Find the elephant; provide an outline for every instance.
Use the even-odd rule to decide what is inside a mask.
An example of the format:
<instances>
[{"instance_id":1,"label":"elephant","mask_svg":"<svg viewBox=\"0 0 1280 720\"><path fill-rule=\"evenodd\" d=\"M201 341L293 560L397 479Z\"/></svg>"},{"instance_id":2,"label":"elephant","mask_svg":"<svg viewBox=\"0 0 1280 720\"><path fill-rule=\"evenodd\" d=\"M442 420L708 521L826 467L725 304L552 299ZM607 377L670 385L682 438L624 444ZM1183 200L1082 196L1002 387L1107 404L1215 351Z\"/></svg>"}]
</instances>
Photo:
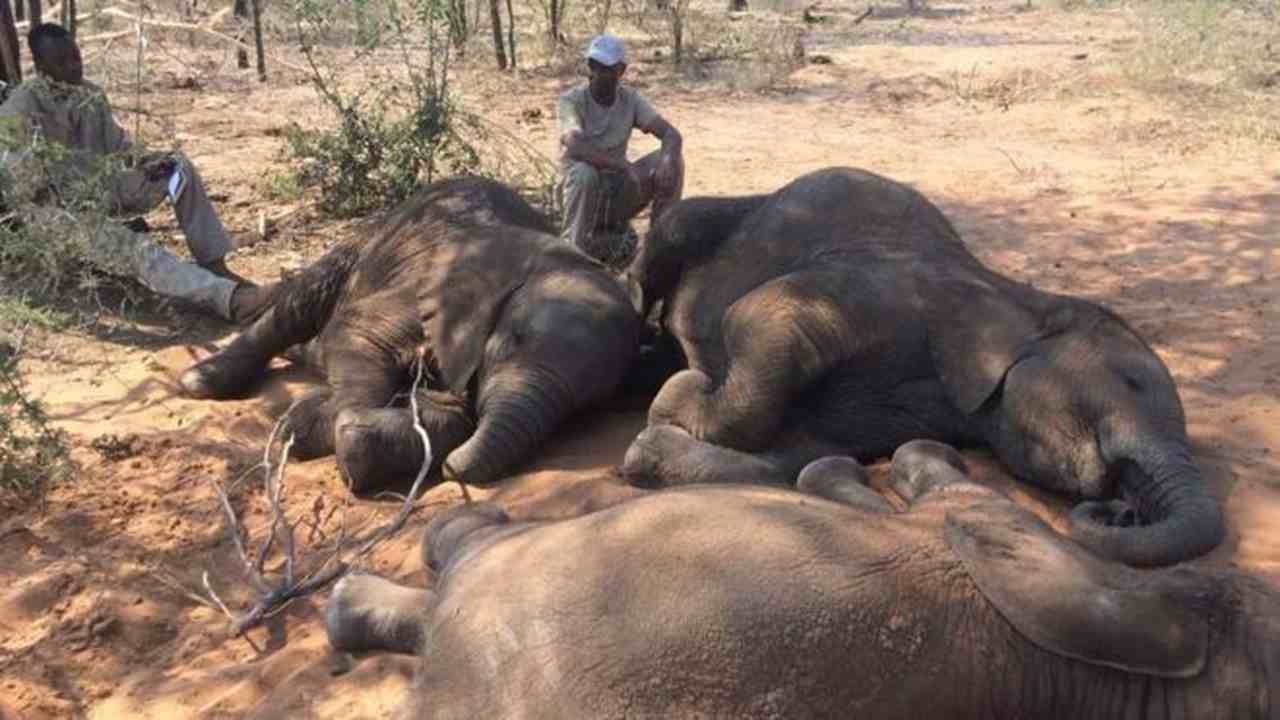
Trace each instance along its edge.
<instances>
[{"instance_id":1,"label":"elephant","mask_svg":"<svg viewBox=\"0 0 1280 720\"><path fill-rule=\"evenodd\" d=\"M1237 570L1192 567L1137 569L1091 554L997 492L970 479L959 452L936 441L916 440L894 453L888 485L907 507L902 512L866 484L867 473L854 457L823 457L802 470L797 491L777 486L710 484L660 489L591 514L550 522L514 522L492 504L457 505L432 518L423 540L424 561L435 573L434 589L409 588L373 575L350 575L337 584L325 610L330 645L340 651L383 650L421 655L408 718L706 717L773 718L869 717L884 720L926 718L1280 718L1280 592Z\"/></svg>"},{"instance_id":2,"label":"elephant","mask_svg":"<svg viewBox=\"0 0 1280 720\"><path fill-rule=\"evenodd\" d=\"M684 199L655 221L627 271L636 308L646 317L657 308L667 340L684 369L667 379L650 406L647 425L626 453L623 476L641 486L711 482L790 483L807 463L825 455L883 458L905 441L920 438L990 449L1017 478L1081 500L1071 515L1071 535L1097 554L1136 566L1167 565L1202 555L1220 544L1225 534L1221 511L1191 456L1181 400L1167 367L1137 332L1115 313L1092 301L1045 292L999 274L976 260L944 214L921 193L899 182L863 170L835 167L803 175L770 195Z\"/></svg>"},{"instance_id":3,"label":"elephant","mask_svg":"<svg viewBox=\"0 0 1280 720\"><path fill-rule=\"evenodd\" d=\"M272 357L289 352L322 370L328 385L301 397L288 412L294 453L304 459L336 453L339 468L354 492L362 494L411 477L426 457L408 395L420 378L417 418L430 440L433 464L464 483L493 483L527 458L573 413L612 397L638 354L640 323L625 288L601 265L558 240L554 226L511 189L493 180L460 176L431 184L391 213L373 239L341 243L281 286L266 313L222 350L194 365L179 378L184 393L195 398L238 397L264 374Z\"/></svg>"}]
</instances>

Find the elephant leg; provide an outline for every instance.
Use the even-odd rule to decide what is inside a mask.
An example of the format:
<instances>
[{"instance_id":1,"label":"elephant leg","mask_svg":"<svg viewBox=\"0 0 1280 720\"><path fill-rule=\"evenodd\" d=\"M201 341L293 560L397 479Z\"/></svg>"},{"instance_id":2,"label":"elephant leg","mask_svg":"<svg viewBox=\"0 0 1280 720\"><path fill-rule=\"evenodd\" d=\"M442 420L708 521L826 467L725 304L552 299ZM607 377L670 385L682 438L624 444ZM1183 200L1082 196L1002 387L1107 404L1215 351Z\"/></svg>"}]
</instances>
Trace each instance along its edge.
<instances>
[{"instance_id":1,"label":"elephant leg","mask_svg":"<svg viewBox=\"0 0 1280 720\"><path fill-rule=\"evenodd\" d=\"M869 477L864 466L851 456L828 456L810 463L801 471L796 484L798 490L873 513L894 513L894 509L887 500L869 487Z\"/></svg>"},{"instance_id":2,"label":"elephant leg","mask_svg":"<svg viewBox=\"0 0 1280 720\"><path fill-rule=\"evenodd\" d=\"M326 629L330 645L336 650L347 652L387 651L404 654L417 654L423 642L423 626L426 615L435 601L435 595L431 590L408 588L370 574L353 574L345 577L336 584L330 596L325 613Z\"/></svg>"},{"instance_id":3,"label":"elephant leg","mask_svg":"<svg viewBox=\"0 0 1280 720\"><path fill-rule=\"evenodd\" d=\"M730 483L764 485L786 485L791 483L802 468L813 460L838 452L833 446L791 433L784 436L776 447L765 453L753 454L698 440L683 429L672 425L651 425L639 434L627 451L621 470L624 477L630 484L641 487L653 487L708 483Z\"/></svg>"},{"instance_id":4,"label":"elephant leg","mask_svg":"<svg viewBox=\"0 0 1280 720\"><path fill-rule=\"evenodd\" d=\"M449 564L458 558L463 547L490 534L497 529L511 526L511 519L499 506L486 502L474 502L454 506L435 515L428 524L423 534L421 548L423 565L438 574L443 572Z\"/></svg>"},{"instance_id":5,"label":"elephant leg","mask_svg":"<svg viewBox=\"0 0 1280 720\"><path fill-rule=\"evenodd\" d=\"M977 494L996 495L994 491L970 481L967 466L958 451L946 444L930 440L914 440L900 446L892 457L890 487L911 506L917 506L928 500L960 494Z\"/></svg>"},{"instance_id":6,"label":"elephant leg","mask_svg":"<svg viewBox=\"0 0 1280 720\"><path fill-rule=\"evenodd\" d=\"M309 392L292 405L289 411L287 431L294 435L294 443L291 450L291 455L302 461L334 454L334 428L335 412L333 399L334 395L331 388L323 387Z\"/></svg>"},{"instance_id":7,"label":"elephant leg","mask_svg":"<svg viewBox=\"0 0 1280 720\"><path fill-rule=\"evenodd\" d=\"M318 261L297 275L281 283L274 292L269 308L224 349L194 365L182 374L178 382L185 394L194 398L230 398L245 394L264 376L271 358L291 347L316 337L330 320L359 254L357 248L343 243L337 246Z\"/></svg>"},{"instance_id":8,"label":"elephant leg","mask_svg":"<svg viewBox=\"0 0 1280 720\"><path fill-rule=\"evenodd\" d=\"M650 407L649 425L672 424L685 429L697 439L743 450L754 450L770 444L783 430L783 420L794 396L856 352L856 341L845 312L834 300L846 291L842 280L823 272L798 272L767 282L736 301L726 312L722 326L727 363L725 376L720 382L698 369L682 370L666 382Z\"/></svg>"},{"instance_id":9,"label":"elephant leg","mask_svg":"<svg viewBox=\"0 0 1280 720\"><path fill-rule=\"evenodd\" d=\"M333 439L339 468L354 494L361 494L411 480L420 469L424 456L423 442L415 427L412 410L407 407L348 407L339 412L334 424ZM418 418L431 444L432 458L429 472L437 472L446 456L464 442L474 431L474 423L462 405L442 397L440 393L419 390L418 405Z\"/></svg>"}]
</instances>

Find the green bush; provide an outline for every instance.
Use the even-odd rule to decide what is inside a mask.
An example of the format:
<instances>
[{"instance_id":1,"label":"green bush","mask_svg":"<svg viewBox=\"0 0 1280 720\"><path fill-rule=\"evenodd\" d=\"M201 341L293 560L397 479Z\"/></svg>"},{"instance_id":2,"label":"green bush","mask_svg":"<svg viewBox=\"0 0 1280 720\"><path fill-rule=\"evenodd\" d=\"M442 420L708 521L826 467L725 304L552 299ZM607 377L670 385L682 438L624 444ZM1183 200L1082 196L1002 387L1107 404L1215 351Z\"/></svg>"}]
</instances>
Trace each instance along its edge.
<instances>
[{"instance_id":1,"label":"green bush","mask_svg":"<svg viewBox=\"0 0 1280 720\"><path fill-rule=\"evenodd\" d=\"M473 120L459 109L449 90L449 8L446 0L362 0L349 4L326 0L296 0L292 7L302 51L312 70L311 82L336 121L336 128L306 129L294 123L287 132L288 150L301 166L300 177L319 187L321 209L336 217L353 217L393 205L410 195L418 185L446 173L475 172L479 166L479 154L465 132ZM353 44L344 48L335 38L351 38ZM334 12L338 4L346 5L342 12Z\"/></svg>"}]
</instances>

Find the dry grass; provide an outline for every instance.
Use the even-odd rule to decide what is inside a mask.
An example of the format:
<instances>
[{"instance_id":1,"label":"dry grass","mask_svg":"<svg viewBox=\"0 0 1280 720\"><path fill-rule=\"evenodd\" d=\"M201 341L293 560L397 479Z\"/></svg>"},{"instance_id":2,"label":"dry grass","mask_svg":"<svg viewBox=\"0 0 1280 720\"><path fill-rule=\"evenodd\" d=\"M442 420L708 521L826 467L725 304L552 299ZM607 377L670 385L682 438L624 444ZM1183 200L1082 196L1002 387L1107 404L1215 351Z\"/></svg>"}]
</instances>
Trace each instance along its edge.
<instances>
[{"instance_id":1,"label":"dry grass","mask_svg":"<svg viewBox=\"0 0 1280 720\"><path fill-rule=\"evenodd\" d=\"M1183 108L1189 131L1209 132L1269 143L1280 142L1280 19L1275 2L1229 2L1225 0L1167 0L1157 3L1134 4L1131 12L1140 37L1136 47L1124 60L1123 74L1136 88Z\"/></svg>"}]
</instances>

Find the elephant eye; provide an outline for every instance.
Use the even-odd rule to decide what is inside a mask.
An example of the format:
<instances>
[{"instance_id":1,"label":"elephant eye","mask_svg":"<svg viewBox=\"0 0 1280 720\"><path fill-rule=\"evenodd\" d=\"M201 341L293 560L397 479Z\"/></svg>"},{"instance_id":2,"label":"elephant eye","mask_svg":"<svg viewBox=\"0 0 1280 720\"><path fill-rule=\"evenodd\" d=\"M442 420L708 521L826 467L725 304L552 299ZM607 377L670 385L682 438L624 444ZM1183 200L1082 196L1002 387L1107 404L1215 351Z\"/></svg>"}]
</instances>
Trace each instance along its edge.
<instances>
[{"instance_id":1,"label":"elephant eye","mask_svg":"<svg viewBox=\"0 0 1280 720\"><path fill-rule=\"evenodd\" d=\"M1126 385L1129 389L1135 392L1143 392L1145 389L1144 385L1138 380L1131 376L1125 375L1123 378Z\"/></svg>"}]
</instances>

